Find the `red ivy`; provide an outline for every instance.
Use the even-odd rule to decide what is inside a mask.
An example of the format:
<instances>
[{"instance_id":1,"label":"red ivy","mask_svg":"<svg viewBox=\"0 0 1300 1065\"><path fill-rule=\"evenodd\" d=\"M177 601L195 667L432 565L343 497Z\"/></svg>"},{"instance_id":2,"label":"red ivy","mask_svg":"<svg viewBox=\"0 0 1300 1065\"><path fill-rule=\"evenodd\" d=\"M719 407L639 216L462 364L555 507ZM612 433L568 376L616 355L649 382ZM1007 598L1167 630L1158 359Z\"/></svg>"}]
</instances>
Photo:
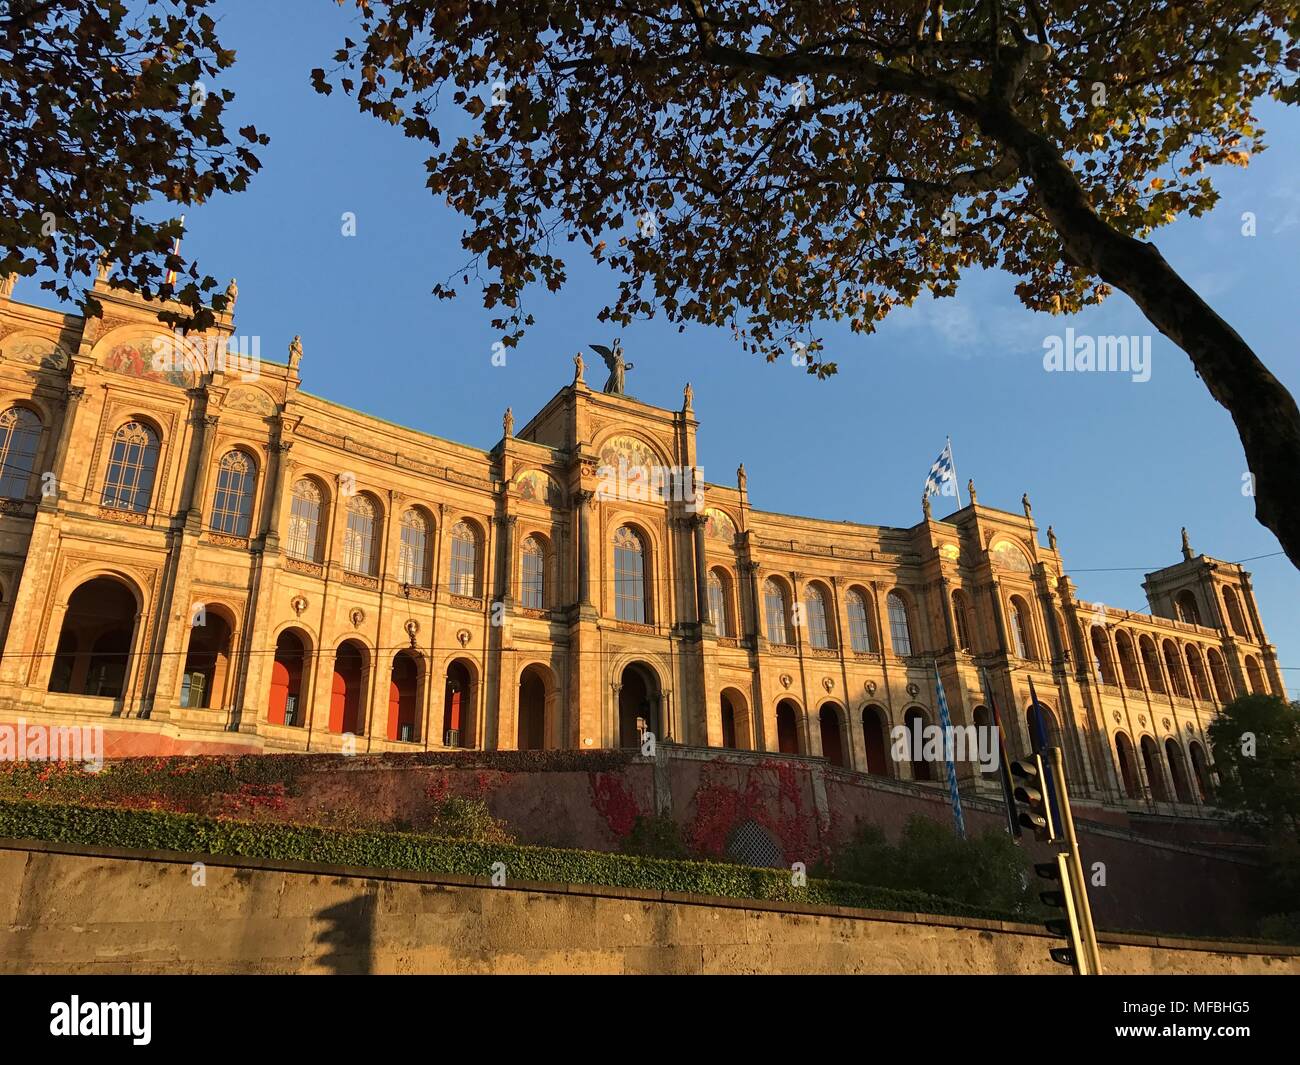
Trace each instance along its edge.
<instances>
[{"instance_id":1,"label":"red ivy","mask_svg":"<svg viewBox=\"0 0 1300 1065\"><path fill-rule=\"evenodd\" d=\"M619 776L609 773L589 773L589 783L594 807L604 818L611 831L620 839L630 833L640 813L640 809L630 790Z\"/></svg>"}]
</instances>

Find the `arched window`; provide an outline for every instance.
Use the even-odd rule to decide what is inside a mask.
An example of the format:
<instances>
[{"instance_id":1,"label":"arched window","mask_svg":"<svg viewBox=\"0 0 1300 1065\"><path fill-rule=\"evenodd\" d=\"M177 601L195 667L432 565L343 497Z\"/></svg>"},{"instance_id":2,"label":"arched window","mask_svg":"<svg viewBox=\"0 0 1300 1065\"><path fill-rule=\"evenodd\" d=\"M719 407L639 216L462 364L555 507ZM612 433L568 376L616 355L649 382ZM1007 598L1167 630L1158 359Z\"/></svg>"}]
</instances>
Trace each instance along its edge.
<instances>
[{"instance_id":1,"label":"arched window","mask_svg":"<svg viewBox=\"0 0 1300 1065\"><path fill-rule=\"evenodd\" d=\"M1153 739L1149 735L1141 738L1141 756L1152 798L1156 801L1161 802L1167 801L1167 790L1165 784L1165 778L1158 747Z\"/></svg>"},{"instance_id":2,"label":"arched window","mask_svg":"<svg viewBox=\"0 0 1300 1065\"><path fill-rule=\"evenodd\" d=\"M1175 603L1179 619L1185 622L1200 625L1201 617L1198 604L1195 595L1189 590L1184 590L1178 594Z\"/></svg>"},{"instance_id":3,"label":"arched window","mask_svg":"<svg viewBox=\"0 0 1300 1065\"><path fill-rule=\"evenodd\" d=\"M728 605L728 597L723 580L723 574L718 570L710 570L707 580L707 586L709 609L711 619L719 636L727 637L732 635Z\"/></svg>"},{"instance_id":4,"label":"arched window","mask_svg":"<svg viewBox=\"0 0 1300 1065\"><path fill-rule=\"evenodd\" d=\"M1252 694L1268 694L1268 687L1265 681L1264 676L1258 661L1254 656L1247 655L1244 661L1249 687Z\"/></svg>"},{"instance_id":5,"label":"arched window","mask_svg":"<svg viewBox=\"0 0 1300 1065\"><path fill-rule=\"evenodd\" d=\"M545 573L546 567L546 554L544 544L535 536L528 536L523 542L521 549L521 563L520 592L521 604L524 608L538 610L545 609L546 603Z\"/></svg>"},{"instance_id":6,"label":"arched window","mask_svg":"<svg viewBox=\"0 0 1300 1065\"><path fill-rule=\"evenodd\" d=\"M1181 747L1174 739L1170 738L1165 741L1165 752L1172 782L1176 801L1184 803L1193 802L1187 776L1186 765Z\"/></svg>"},{"instance_id":7,"label":"arched window","mask_svg":"<svg viewBox=\"0 0 1300 1065\"><path fill-rule=\"evenodd\" d=\"M377 539L375 535L377 511L376 505L367 495L359 493L351 497L347 505L347 521L344 539L344 569L350 572L370 576L377 576Z\"/></svg>"},{"instance_id":8,"label":"arched window","mask_svg":"<svg viewBox=\"0 0 1300 1065\"><path fill-rule=\"evenodd\" d=\"M430 527L428 518L418 509L410 508L403 513L400 524L400 538L398 564L398 582L421 588L431 588L431 572Z\"/></svg>"},{"instance_id":9,"label":"arched window","mask_svg":"<svg viewBox=\"0 0 1300 1065\"><path fill-rule=\"evenodd\" d=\"M1226 587L1222 590L1232 631L1237 635L1244 637L1248 635L1244 618L1238 598L1233 588Z\"/></svg>"},{"instance_id":10,"label":"arched window","mask_svg":"<svg viewBox=\"0 0 1300 1065\"><path fill-rule=\"evenodd\" d=\"M1118 731L1115 735L1115 743L1122 784L1125 796L1131 799L1141 799L1141 791L1137 773L1134 751L1131 742L1126 734Z\"/></svg>"},{"instance_id":11,"label":"arched window","mask_svg":"<svg viewBox=\"0 0 1300 1065\"><path fill-rule=\"evenodd\" d=\"M912 652L912 641L907 608L901 596L896 592L890 592L887 598L887 610L889 621L892 647L895 654L901 656L910 656Z\"/></svg>"},{"instance_id":12,"label":"arched window","mask_svg":"<svg viewBox=\"0 0 1300 1065\"><path fill-rule=\"evenodd\" d=\"M150 427L135 420L122 425L115 433L102 496L102 505L116 509L143 513L149 509L160 450L159 435Z\"/></svg>"},{"instance_id":13,"label":"arched window","mask_svg":"<svg viewBox=\"0 0 1300 1065\"><path fill-rule=\"evenodd\" d=\"M810 644L815 649L830 649L833 645L831 632L828 626L827 613L824 592L816 585L809 585L805 594L805 603Z\"/></svg>"},{"instance_id":14,"label":"arched window","mask_svg":"<svg viewBox=\"0 0 1300 1065\"><path fill-rule=\"evenodd\" d=\"M1224 705L1231 701L1232 695L1232 687L1222 657L1216 649L1210 648L1207 653L1214 690L1217 701Z\"/></svg>"},{"instance_id":15,"label":"arched window","mask_svg":"<svg viewBox=\"0 0 1300 1065\"><path fill-rule=\"evenodd\" d=\"M643 540L638 533L629 527L623 526L616 531L614 538L615 584L615 615L618 620L647 625L649 617L646 592L645 551Z\"/></svg>"},{"instance_id":16,"label":"arched window","mask_svg":"<svg viewBox=\"0 0 1300 1065\"><path fill-rule=\"evenodd\" d=\"M847 602L851 647L854 652L874 652L866 598L862 592L856 589L850 589L847 595Z\"/></svg>"},{"instance_id":17,"label":"arched window","mask_svg":"<svg viewBox=\"0 0 1300 1065\"><path fill-rule=\"evenodd\" d=\"M1185 655L1194 693L1197 698L1207 702L1213 700L1208 678L1198 649L1192 645L1188 645L1185 650Z\"/></svg>"},{"instance_id":18,"label":"arched window","mask_svg":"<svg viewBox=\"0 0 1300 1065\"><path fill-rule=\"evenodd\" d=\"M1116 641L1121 671L1125 686L1134 690L1141 690L1141 680L1131 636L1122 629L1116 632Z\"/></svg>"},{"instance_id":19,"label":"arched window","mask_svg":"<svg viewBox=\"0 0 1300 1065\"><path fill-rule=\"evenodd\" d=\"M1023 600L1018 595L1011 598L1011 629L1015 654L1022 659L1031 659L1035 658L1028 618L1028 609Z\"/></svg>"},{"instance_id":20,"label":"arched window","mask_svg":"<svg viewBox=\"0 0 1300 1065\"><path fill-rule=\"evenodd\" d=\"M1189 748L1195 779L1200 797L1202 802L1209 803L1213 801L1213 788L1209 765L1204 750L1198 742L1191 741Z\"/></svg>"},{"instance_id":21,"label":"arched window","mask_svg":"<svg viewBox=\"0 0 1300 1065\"><path fill-rule=\"evenodd\" d=\"M1143 635L1139 641L1140 651L1149 689L1155 692L1164 694L1166 690L1158 658L1154 644L1150 637Z\"/></svg>"},{"instance_id":22,"label":"arched window","mask_svg":"<svg viewBox=\"0 0 1300 1065\"><path fill-rule=\"evenodd\" d=\"M928 726L926 714L917 707L906 710L904 717L908 748L908 760L911 766L912 778L917 781L930 781L934 779L930 763L925 756L925 731Z\"/></svg>"},{"instance_id":23,"label":"arched window","mask_svg":"<svg viewBox=\"0 0 1300 1065\"><path fill-rule=\"evenodd\" d=\"M244 451L236 449L227 452L220 461L210 523L212 531L239 537L248 537L250 533L254 491L256 480L256 466L252 458Z\"/></svg>"},{"instance_id":24,"label":"arched window","mask_svg":"<svg viewBox=\"0 0 1300 1065\"><path fill-rule=\"evenodd\" d=\"M784 645L790 643L787 622L788 613L784 588L775 580L769 577L764 584L764 597L767 637L770 643Z\"/></svg>"},{"instance_id":25,"label":"arched window","mask_svg":"<svg viewBox=\"0 0 1300 1065\"><path fill-rule=\"evenodd\" d=\"M1096 672L1101 683L1112 686L1118 685L1110 650L1108 637L1104 628L1094 625L1091 630L1091 641Z\"/></svg>"},{"instance_id":26,"label":"arched window","mask_svg":"<svg viewBox=\"0 0 1300 1065\"><path fill-rule=\"evenodd\" d=\"M467 522L462 520L455 523L451 531L450 582L450 590L452 594L473 598L477 598L479 593L478 574L478 537L475 529Z\"/></svg>"},{"instance_id":27,"label":"arched window","mask_svg":"<svg viewBox=\"0 0 1300 1065\"><path fill-rule=\"evenodd\" d=\"M316 563L321 562L322 493L316 482L309 478L301 478L293 485L290 512L287 545L286 549L289 556L298 560Z\"/></svg>"},{"instance_id":28,"label":"arched window","mask_svg":"<svg viewBox=\"0 0 1300 1065\"><path fill-rule=\"evenodd\" d=\"M32 410L14 406L0 415L0 496L12 499L25 499L28 493L36 460L43 426L38 416Z\"/></svg>"},{"instance_id":29,"label":"arched window","mask_svg":"<svg viewBox=\"0 0 1300 1065\"><path fill-rule=\"evenodd\" d=\"M958 648L966 652L973 652L970 623L966 598L962 591L954 591L952 595L952 607L955 624Z\"/></svg>"},{"instance_id":30,"label":"arched window","mask_svg":"<svg viewBox=\"0 0 1300 1065\"><path fill-rule=\"evenodd\" d=\"M1189 698L1189 691L1185 676L1182 669L1180 657L1174 644L1167 639L1163 644L1163 651L1166 668L1175 695L1181 698Z\"/></svg>"}]
</instances>

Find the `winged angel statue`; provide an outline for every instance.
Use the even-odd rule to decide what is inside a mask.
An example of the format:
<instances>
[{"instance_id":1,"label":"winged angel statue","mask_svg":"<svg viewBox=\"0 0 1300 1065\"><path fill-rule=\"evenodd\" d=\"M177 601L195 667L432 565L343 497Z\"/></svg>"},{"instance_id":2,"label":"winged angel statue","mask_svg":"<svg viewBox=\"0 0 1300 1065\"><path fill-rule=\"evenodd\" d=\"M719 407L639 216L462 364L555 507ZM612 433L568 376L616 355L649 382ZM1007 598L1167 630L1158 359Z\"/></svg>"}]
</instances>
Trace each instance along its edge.
<instances>
[{"instance_id":1,"label":"winged angel statue","mask_svg":"<svg viewBox=\"0 0 1300 1065\"><path fill-rule=\"evenodd\" d=\"M634 364L624 361L621 341L616 339L611 347L593 343L589 345L592 350L601 356L610 371L610 375L603 389L605 393L620 395L625 395L625 372L634 369Z\"/></svg>"}]
</instances>

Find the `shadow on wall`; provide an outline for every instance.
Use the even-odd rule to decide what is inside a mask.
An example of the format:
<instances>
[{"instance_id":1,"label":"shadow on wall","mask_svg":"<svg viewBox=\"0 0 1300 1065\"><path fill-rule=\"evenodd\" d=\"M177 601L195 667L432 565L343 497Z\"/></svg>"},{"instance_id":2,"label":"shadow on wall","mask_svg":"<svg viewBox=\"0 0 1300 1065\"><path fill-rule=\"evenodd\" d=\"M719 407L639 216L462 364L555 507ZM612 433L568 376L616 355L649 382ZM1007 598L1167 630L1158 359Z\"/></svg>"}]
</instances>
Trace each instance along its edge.
<instances>
[{"instance_id":1,"label":"shadow on wall","mask_svg":"<svg viewBox=\"0 0 1300 1065\"><path fill-rule=\"evenodd\" d=\"M374 922L377 896L371 891L347 901L320 910L316 917L326 925L317 935L315 942L329 948L320 958L320 964L336 975L371 975L374 940ZM347 881L337 881L341 885L346 885Z\"/></svg>"}]
</instances>

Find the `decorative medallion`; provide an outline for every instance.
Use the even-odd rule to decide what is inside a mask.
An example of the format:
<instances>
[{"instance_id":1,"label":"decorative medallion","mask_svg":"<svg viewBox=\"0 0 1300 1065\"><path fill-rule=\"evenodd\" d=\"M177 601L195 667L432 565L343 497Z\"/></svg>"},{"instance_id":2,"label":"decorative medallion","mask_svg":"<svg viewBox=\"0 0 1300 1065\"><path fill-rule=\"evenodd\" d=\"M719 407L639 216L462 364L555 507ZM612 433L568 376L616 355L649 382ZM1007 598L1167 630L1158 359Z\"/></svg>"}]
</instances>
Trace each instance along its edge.
<instances>
[{"instance_id":1,"label":"decorative medallion","mask_svg":"<svg viewBox=\"0 0 1300 1065\"><path fill-rule=\"evenodd\" d=\"M457 634L457 639L461 646L466 647L472 636L471 631L467 629L460 629Z\"/></svg>"},{"instance_id":2,"label":"decorative medallion","mask_svg":"<svg viewBox=\"0 0 1300 1065\"><path fill-rule=\"evenodd\" d=\"M291 601L291 606L294 611L296 616L300 617L308 607L309 603L306 597L300 594L293 597Z\"/></svg>"},{"instance_id":3,"label":"decorative medallion","mask_svg":"<svg viewBox=\"0 0 1300 1065\"><path fill-rule=\"evenodd\" d=\"M1162 720L1163 727L1167 732L1171 727L1171 722L1169 718L1165 716Z\"/></svg>"},{"instance_id":4,"label":"decorative medallion","mask_svg":"<svg viewBox=\"0 0 1300 1065\"><path fill-rule=\"evenodd\" d=\"M365 612L360 608L355 608L349 613L349 618L356 629L365 621L366 616Z\"/></svg>"},{"instance_id":5,"label":"decorative medallion","mask_svg":"<svg viewBox=\"0 0 1300 1065\"><path fill-rule=\"evenodd\" d=\"M834 689L834 683L833 679L827 677L822 680L822 687L829 693Z\"/></svg>"},{"instance_id":6,"label":"decorative medallion","mask_svg":"<svg viewBox=\"0 0 1300 1065\"><path fill-rule=\"evenodd\" d=\"M874 680L868 680L865 684L865 690L870 695L874 695L878 686Z\"/></svg>"},{"instance_id":7,"label":"decorative medallion","mask_svg":"<svg viewBox=\"0 0 1300 1065\"><path fill-rule=\"evenodd\" d=\"M1119 711L1114 711L1113 717L1117 725L1122 723L1122 713Z\"/></svg>"},{"instance_id":8,"label":"decorative medallion","mask_svg":"<svg viewBox=\"0 0 1300 1065\"><path fill-rule=\"evenodd\" d=\"M408 619L404 626L404 628L410 640L410 645L413 650L416 646L416 638L419 631L419 623L413 619Z\"/></svg>"},{"instance_id":9,"label":"decorative medallion","mask_svg":"<svg viewBox=\"0 0 1300 1065\"><path fill-rule=\"evenodd\" d=\"M943 543L939 550L940 556L945 559L954 561L958 559L960 555L960 549L956 544L950 543Z\"/></svg>"},{"instance_id":10,"label":"decorative medallion","mask_svg":"<svg viewBox=\"0 0 1300 1065\"><path fill-rule=\"evenodd\" d=\"M789 689L792 683L792 677L788 674L780 674L779 680L784 688Z\"/></svg>"},{"instance_id":11,"label":"decorative medallion","mask_svg":"<svg viewBox=\"0 0 1300 1065\"><path fill-rule=\"evenodd\" d=\"M1140 726L1145 727L1147 724L1147 719L1145 714L1139 714L1139 722Z\"/></svg>"},{"instance_id":12,"label":"decorative medallion","mask_svg":"<svg viewBox=\"0 0 1300 1065\"><path fill-rule=\"evenodd\" d=\"M919 687L916 683L912 682L907 685L906 690L909 695L913 697L917 696L919 692Z\"/></svg>"}]
</instances>

